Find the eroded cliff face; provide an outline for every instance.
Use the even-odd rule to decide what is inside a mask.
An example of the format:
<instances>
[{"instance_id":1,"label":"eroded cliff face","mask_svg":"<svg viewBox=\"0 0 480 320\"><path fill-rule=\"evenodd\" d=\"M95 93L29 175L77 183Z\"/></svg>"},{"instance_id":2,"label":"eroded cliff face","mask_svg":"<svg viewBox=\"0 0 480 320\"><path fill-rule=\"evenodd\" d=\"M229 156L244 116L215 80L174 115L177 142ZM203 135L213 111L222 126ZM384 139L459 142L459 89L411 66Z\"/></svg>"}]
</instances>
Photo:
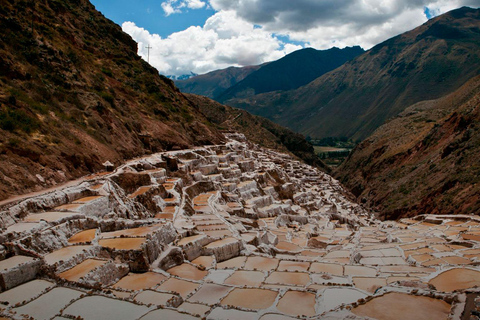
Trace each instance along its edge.
<instances>
[{"instance_id":1,"label":"eroded cliff face","mask_svg":"<svg viewBox=\"0 0 480 320\"><path fill-rule=\"evenodd\" d=\"M420 319L456 317L464 311L468 299L475 299L476 294L464 294L479 284L480 216L421 216L396 222L382 222L350 199L350 194L333 178L284 154L263 148L248 142L242 134L228 134L225 144L158 153L124 163L113 171L95 175L66 187L11 202L0 210L2 232L0 238L0 301L5 305L2 314L12 318L21 315L46 318L61 317L151 319L157 318L260 319L307 317L337 319L369 317L383 319L387 309L392 320L415 316Z\"/></svg>"}]
</instances>

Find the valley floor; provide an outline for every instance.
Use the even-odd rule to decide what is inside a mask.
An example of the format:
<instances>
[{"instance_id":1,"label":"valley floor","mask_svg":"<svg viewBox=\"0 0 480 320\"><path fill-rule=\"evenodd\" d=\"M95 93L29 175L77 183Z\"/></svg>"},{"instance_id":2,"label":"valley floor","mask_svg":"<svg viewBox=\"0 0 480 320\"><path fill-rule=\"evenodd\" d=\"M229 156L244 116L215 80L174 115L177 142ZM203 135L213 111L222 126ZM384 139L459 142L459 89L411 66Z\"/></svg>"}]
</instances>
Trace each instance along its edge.
<instances>
[{"instance_id":1,"label":"valley floor","mask_svg":"<svg viewBox=\"0 0 480 320\"><path fill-rule=\"evenodd\" d=\"M11 203L0 209L0 221L2 228L0 258L0 314L8 318L62 319L77 317L85 319L292 319L298 317L316 319L460 319L463 312L477 312L480 307L480 216L420 216L395 222L382 222L352 201L340 183L329 176L284 154L261 148L246 141L242 134L229 134L227 144L157 154L128 162L113 172L96 175L72 185Z\"/></svg>"}]
</instances>

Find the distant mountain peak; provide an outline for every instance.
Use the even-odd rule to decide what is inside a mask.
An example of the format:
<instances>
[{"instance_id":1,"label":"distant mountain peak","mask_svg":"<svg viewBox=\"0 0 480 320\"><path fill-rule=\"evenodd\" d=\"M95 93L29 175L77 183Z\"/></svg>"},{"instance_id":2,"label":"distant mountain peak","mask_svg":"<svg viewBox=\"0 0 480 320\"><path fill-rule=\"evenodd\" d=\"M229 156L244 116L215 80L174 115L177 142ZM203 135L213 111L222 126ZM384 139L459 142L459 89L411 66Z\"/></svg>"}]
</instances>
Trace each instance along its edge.
<instances>
[{"instance_id":1,"label":"distant mountain peak","mask_svg":"<svg viewBox=\"0 0 480 320\"><path fill-rule=\"evenodd\" d=\"M178 76L174 75L167 75L166 77L170 79L175 81L180 80L185 80L189 79L198 75L198 74L191 72L189 73L191 74L186 74Z\"/></svg>"}]
</instances>

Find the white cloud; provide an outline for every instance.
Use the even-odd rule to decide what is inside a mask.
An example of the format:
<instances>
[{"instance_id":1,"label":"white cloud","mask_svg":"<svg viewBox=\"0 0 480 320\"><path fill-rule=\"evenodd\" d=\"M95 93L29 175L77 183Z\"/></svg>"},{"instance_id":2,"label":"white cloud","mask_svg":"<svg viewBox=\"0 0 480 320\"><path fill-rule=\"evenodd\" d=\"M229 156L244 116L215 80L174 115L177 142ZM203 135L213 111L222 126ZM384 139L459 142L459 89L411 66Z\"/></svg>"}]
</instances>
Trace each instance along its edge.
<instances>
[{"instance_id":1,"label":"white cloud","mask_svg":"<svg viewBox=\"0 0 480 320\"><path fill-rule=\"evenodd\" d=\"M175 13L181 13L183 8L196 9L200 9L206 6L205 2L201 0L168 0L161 3L161 6L164 11L166 16L168 16Z\"/></svg>"},{"instance_id":2,"label":"white cloud","mask_svg":"<svg viewBox=\"0 0 480 320\"><path fill-rule=\"evenodd\" d=\"M147 56L147 45L151 45L150 56L150 64L158 69L160 73L168 75L180 75L192 72L201 74L214 70L234 66L240 66L255 65L278 59L289 53L302 48L298 45L286 44L270 33L247 22L238 18L233 11L220 11L209 18L203 27L193 26L183 31L171 34L166 39L137 26L132 22L126 22L122 24L123 30L130 35L138 43L139 53L145 60Z\"/></svg>"},{"instance_id":3,"label":"white cloud","mask_svg":"<svg viewBox=\"0 0 480 320\"><path fill-rule=\"evenodd\" d=\"M293 40L306 42L318 49L329 48L333 46L360 45L367 49L378 43L396 35L414 28L427 21L424 11L428 7L431 14L438 15L465 5L475 7L480 7L480 0L323 0L319 1L305 0L210 0L210 4L213 9L218 11L227 10L235 11L238 16L251 23L262 25L266 31L288 36Z\"/></svg>"},{"instance_id":4,"label":"white cloud","mask_svg":"<svg viewBox=\"0 0 480 320\"><path fill-rule=\"evenodd\" d=\"M480 0L164 0L162 7L166 15L183 12L184 10L210 7L217 12L205 22L204 27L193 27L174 33L163 39L129 22L123 24L124 31L130 34L139 44L139 54L145 58L147 53L144 47L149 43L153 48L150 53L150 63L162 73L169 75L178 75L191 73L204 73L221 68L257 64L278 59L287 54L306 46L321 49L359 45L367 49L387 39L416 27L427 21L426 11L431 15L438 15L462 6L480 7ZM304 45L296 45L279 40L286 39Z\"/></svg>"}]
</instances>

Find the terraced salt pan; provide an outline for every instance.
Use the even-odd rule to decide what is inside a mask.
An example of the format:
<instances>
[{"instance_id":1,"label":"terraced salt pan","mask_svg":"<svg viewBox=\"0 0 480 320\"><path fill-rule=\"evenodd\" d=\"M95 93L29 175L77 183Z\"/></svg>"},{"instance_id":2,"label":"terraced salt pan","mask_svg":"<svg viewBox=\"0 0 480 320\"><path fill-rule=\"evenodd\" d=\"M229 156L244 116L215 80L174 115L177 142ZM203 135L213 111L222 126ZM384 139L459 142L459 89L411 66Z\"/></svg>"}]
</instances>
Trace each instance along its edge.
<instances>
[{"instance_id":1,"label":"terraced salt pan","mask_svg":"<svg viewBox=\"0 0 480 320\"><path fill-rule=\"evenodd\" d=\"M385 278L363 277L353 277L352 280L356 288L363 290L367 292L374 293L377 289L387 285L387 281Z\"/></svg>"},{"instance_id":2,"label":"terraced salt pan","mask_svg":"<svg viewBox=\"0 0 480 320\"><path fill-rule=\"evenodd\" d=\"M144 316L139 319L142 320L157 320L161 319L176 320L198 320L198 318L182 313L173 310L167 309L159 309L150 312Z\"/></svg>"},{"instance_id":3,"label":"terraced salt pan","mask_svg":"<svg viewBox=\"0 0 480 320\"><path fill-rule=\"evenodd\" d=\"M210 282L218 284L224 284L227 278L228 278L233 274L234 270L227 269L221 270L222 269L218 270L217 269L213 270L210 270L208 276L204 279L206 282Z\"/></svg>"},{"instance_id":4,"label":"terraced salt pan","mask_svg":"<svg viewBox=\"0 0 480 320\"><path fill-rule=\"evenodd\" d=\"M451 269L440 274L428 282L435 286L437 290L445 292L451 292L455 290L460 290L474 287L475 286L480 286L480 271L473 270L464 268L454 268L456 269Z\"/></svg>"},{"instance_id":5,"label":"terraced salt pan","mask_svg":"<svg viewBox=\"0 0 480 320\"><path fill-rule=\"evenodd\" d=\"M94 259L88 259L70 269L59 274L57 275L61 278L65 279L69 281L77 281L81 278L83 277L96 268L101 266L107 263L107 261L98 260Z\"/></svg>"},{"instance_id":6,"label":"terraced salt pan","mask_svg":"<svg viewBox=\"0 0 480 320\"><path fill-rule=\"evenodd\" d=\"M41 228L42 224L40 223L31 223L19 222L21 223L16 223L10 226L6 229L6 233L16 233L29 232L39 228Z\"/></svg>"},{"instance_id":7,"label":"terraced salt pan","mask_svg":"<svg viewBox=\"0 0 480 320\"><path fill-rule=\"evenodd\" d=\"M167 305L169 301L176 297L175 295L164 293L154 291L150 290L146 290L141 292L135 296L134 300L143 304L152 304L160 306L165 306Z\"/></svg>"},{"instance_id":8,"label":"terraced salt pan","mask_svg":"<svg viewBox=\"0 0 480 320\"><path fill-rule=\"evenodd\" d=\"M316 302L315 298L315 294L309 292L291 291L287 291L284 295L279 301L277 307L278 310L288 315L305 317L306 316L313 316L316 314L315 307Z\"/></svg>"},{"instance_id":9,"label":"terraced salt pan","mask_svg":"<svg viewBox=\"0 0 480 320\"><path fill-rule=\"evenodd\" d=\"M315 262L311 264L310 269L309 271L313 273L328 273L333 275L342 276L343 274L343 266L339 264L325 263L315 263Z\"/></svg>"},{"instance_id":10,"label":"terraced salt pan","mask_svg":"<svg viewBox=\"0 0 480 320\"><path fill-rule=\"evenodd\" d=\"M183 302L178 308L178 310L185 311L189 313L190 314L197 316L202 317L209 311L210 311L210 307L204 305L186 302Z\"/></svg>"},{"instance_id":11,"label":"terraced salt pan","mask_svg":"<svg viewBox=\"0 0 480 320\"><path fill-rule=\"evenodd\" d=\"M281 272L275 271L270 274L265 281L265 283L272 284L278 284L298 286L306 286L310 282L310 278L308 273L296 272Z\"/></svg>"},{"instance_id":12,"label":"terraced salt pan","mask_svg":"<svg viewBox=\"0 0 480 320\"><path fill-rule=\"evenodd\" d=\"M161 229L164 225L165 224L154 224L156 225L138 227L138 228L125 229L116 231L102 233L102 238L104 239L108 238L123 237L144 237L156 231Z\"/></svg>"},{"instance_id":13,"label":"terraced salt pan","mask_svg":"<svg viewBox=\"0 0 480 320\"><path fill-rule=\"evenodd\" d=\"M56 285L51 282L44 280L32 280L32 281L22 284L16 287L2 293L0 293L0 302L7 302L11 305L15 305L24 301L28 301L40 295L44 291Z\"/></svg>"},{"instance_id":14,"label":"terraced salt pan","mask_svg":"<svg viewBox=\"0 0 480 320\"><path fill-rule=\"evenodd\" d=\"M368 295L358 290L349 288L327 288L323 293L321 299L319 307L319 314L324 312L329 311L343 304L349 304L355 302L360 299L367 297Z\"/></svg>"},{"instance_id":15,"label":"terraced salt pan","mask_svg":"<svg viewBox=\"0 0 480 320\"><path fill-rule=\"evenodd\" d=\"M179 294L184 299L198 288L201 285L196 283L184 280L173 278L169 278L169 279L162 283L158 288L158 290L170 292L175 292Z\"/></svg>"},{"instance_id":16,"label":"terraced salt pan","mask_svg":"<svg viewBox=\"0 0 480 320\"><path fill-rule=\"evenodd\" d=\"M99 240L99 244L100 246L118 250L140 250L145 242L147 238L113 238L111 239L103 239Z\"/></svg>"},{"instance_id":17,"label":"terraced salt pan","mask_svg":"<svg viewBox=\"0 0 480 320\"><path fill-rule=\"evenodd\" d=\"M409 319L424 320L439 319L437 320L447 319L450 311L450 305L443 301L427 297L410 295L402 293L388 293L380 297L375 298L363 305L358 306L352 310L353 313L359 316L385 320L398 320Z\"/></svg>"},{"instance_id":18,"label":"terraced salt pan","mask_svg":"<svg viewBox=\"0 0 480 320\"><path fill-rule=\"evenodd\" d=\"M185 279L198 281L203 279L207 274L209 272L201 270L189 264L185 263L184 264L177 266L167 270L167 272L171 274L179 277Z\"/></svg>"},{"instance_id":19,"label":"terraced salt pan","mask_svg":"<svg viewBox=\"0 0 480 320\"><path fill-rule=\"evenodd\" d=\"M85 216L84 215L74 212L46 212L42 213L38 213L30 215L24 218L24 222L39 222L43 220L48 222L52 222L59 223L70 220L75 219L83 218Z\"/></svg>"},{"instance_id":20,"label":"terraced salt pan","mask_svg":"<svg viewBox=\"0 0 480 320\"><path fill-rule=\"evenodd\" d=\"M225 284L241 286L254 286L259 287L265 279L265 273L260 271L255 271L237 270L227 279L225 280Z\"/></svg>"},{"instance_id":21,"label":"terraced salt pan","mask_svg":"<svg viewBox=\"0 0 480 320\"><path fill-rule=\"evenodd\" d=\"M275 301L278 294L277 292L271 290L259 289L251 289L235 288L221 301L221 305L226 306L232 306L236 307L249 309L258 310L266 309L273 305Z\"/></svg>"},{"instance_id":22,"label":"terraced salt pan","mask_svg":"<svg viewBox=\"0 0 480 320\"><path fill-rule=\"evenodd\" d=\"M69 244L88 243L92 241L95 237L96 233L96 229L88 229L90 230L85 230L77 233L70 238L68 239Z\"/></svg>"},{"instance_id":23,"label":"terraced salt pan","mask_svg":"<svg viewBox=\"0 0 480 320\"><path fill-rule=\"evenodd\" d=\"M13 309L19 316L24 314L32 317L36 319L50 319L59 313L71 300L78 299L84 292L66 288L55 288L50 291L42 295L38 298L21 307L15 308Z\"/></svg>"},{"instance_id":24,"label":"terraced salt pan","mask_svg":"<svg viewBox=\"0 0 480 320\"><path fill-rule=\"evenodd\" d=\"M214 284L210 284L206 283L208 284L203 284L201 288L193 295L186 301L195 303L195 302L204 304L213 305L220 302L220 300L226 296L232 288L220 285Z\"/></svg>"},{"instance_id":25,"label":"terraced salt pan","mask_svg":"<svg viewBox=\"0 0 480 320\"><path fill-rule=\"evenodd\" d=\"M259 320L289 320L296 319L291 317L279 314L274 314L270 313L262 316Z\"/></svg>"},{"instance_id":26,"label":"terraced salt pan","mask_svg":"<svg viewBox=\"0 0 480 320\"><path fill-rule=\"evenodd\" d=\"M224 262L217 263L216 268L219 269L238 269L243 267L244 266L247 259L247 257L243 256L238 256L240 257L235 257L228 260L222 261Z\"/></svg>"},{"instance_id":27,"label":"terraced salt pan","mask_svg":"<svg viewBox=\"0 0 480 320\"><path fill-rule=\"evenodd\" d=\"M201 256L197 258L193 260L192 259L192 263L198 266L203 266L208 269L209 268L213 266L214 261L214 257L212 256Z\"/></svg>"},{"instance_id":28,"label":"terraced salt pan","mask_svg":"<svg viewBox=\"0 0 480 320\"><path fill-rule=\"evenodd\" d=\"M268 258L256 256L251 256L253 257L247 257L246 263L245 264L244 269L249 270L254 270L269 271L276 270L279 264L279 260L274 258Z\"/></svg>"},{"instance_id":29,"label":"terraced salt pan","mask_svg":"<svg viewBox=\"0 0 480 320\"><path fill-rule=\"evenodd\" d=\"M148 312L150 310L145 306L137 305L129 302L117 300L101 296L88 296L75 302L66 308L62 314L76 317L80 317L86 320L92 320L103 319L107 320L130 319L137 319Z\"/></svg>"},{"instance_id":30,"label":"terraced salt pan","mask_svg":"<svg viewBox=\"0 0 480 320\"><path fill-rule=\"evenodd\" d=\"M0 271L10 269L22 264L31 262L35 259L34 258L25 256L17 255L4 260L0 261Z\"/></svg>"},{"instance_id":31,"label":"terraced salt pan","mask_svg":"<svg viewBox=\"0 0 480 320\"><path fill-rule=\"evenodd\" d=\"M256 313L237 310L235 309L224 309L220 307L216 307L212 311L207 317L208 320L255 320L257 319L257 315Z\"/></svg>"},{"instance_id":32,"label":"terraced salt pan","mask_svg":"<svg viewBox=\"0 0 480 320\"><path fill-rule=\"evenodd\" d=\"M90 197L85 197L74 201L71 203L78 204L84 204L97 200L101 198L104 198L104 196L88 196Z\"/></svg>"},{"instance_id":33,"label":"terraced salt pan","mask_svg":"<svg viewBox=\"0 0 480 320\"><path fill-rule=\"evenodd\" d=\"M80 245L76 246L69 246L62 248L44 256L45 261L48 265L52 265L61 261L66 261L73 258L74 257L86 252L90 252L92 251L94 247L89 245Z\"/></svg>"},{"instance_id":34,"label":"terraced salt pan","mask_svg":"<svg viewBox=\"0 0 480 320\"><path fill-rule=\"evenodd\" d=\"M154 272L148 272L139 274L131 273L119 280L113 287L123 289L135 291L154 287L163 282L167 277L161 274Z\"/></svg>"}]
</instances>

